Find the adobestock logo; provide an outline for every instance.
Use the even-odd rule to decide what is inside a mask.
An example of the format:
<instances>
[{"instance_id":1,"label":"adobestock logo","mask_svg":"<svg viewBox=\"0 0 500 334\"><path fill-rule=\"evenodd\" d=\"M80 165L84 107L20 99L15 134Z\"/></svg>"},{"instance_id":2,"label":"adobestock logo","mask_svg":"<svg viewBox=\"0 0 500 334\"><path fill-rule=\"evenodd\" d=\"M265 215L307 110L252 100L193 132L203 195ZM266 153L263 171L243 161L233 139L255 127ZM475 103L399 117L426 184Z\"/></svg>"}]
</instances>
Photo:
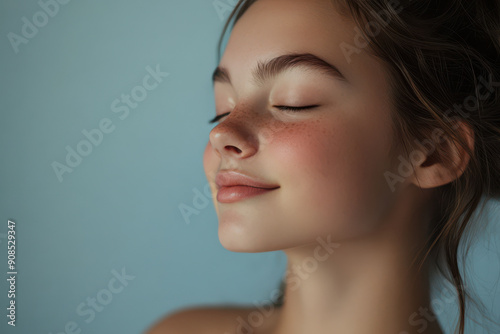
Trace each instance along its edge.
<instances>
[{"instance_id":1,"label":"adobestock logo","mask_svg":"<svg viewBox=\"0 0 500 334\"><path fill-rule=\"evenodd\" d=\"M108 282L105 288L103 288L96 293L95 296L91 296L86 298L85 302L81 302L75 309L76 315L83 318L84 322L88 324L94 321L97 313L103 312L107 305L111 303L116 295L120 294L128 286L130 281L134 280L135 276L127 275L125 266L119 271L112 269L111 271L112 277ZM62 331L57 331L56 333L50 332L48 334L78 334L84 332L79 324L75 321L68 321L64 326Z\"/></svg>"},{"instance_id":2,"label":"adobestock logo","mask_svg":"<svg viewBox=\"0 0 500 334\"><path fill-rule=\"evenodd\" d=\"M408 321L409 325L413 327L419 327L415 330L419 333L423 333L428 327L430 322L434 322L438 320L437 316L444 312L449 306L449 304L456 304L458 300L458 296L456 290L454 286L450 286L447 282L444 283L447 285L442 288L440 294L431 300L431 311L426 307L419 307L418 311L414 312L409 316ZM401 331L397 334L411 334L406 331ZM464 290L467 289L467 285L461 285Z\"/></svg>"},{"instance_id":3,"label":"adobestock logo","mask_svg":"<svg viewBox=\"0 0 500 334\"><path fill-rule=\"evenodd\" d=\"M63 175L66 173L72 173L74 169L82 163L84 157L88 156L93 152L94 148L101 145L105 137L104 135L112 133L116 127L110 118L102 118L98 123L98 127L90 130L84 129L80 133L86 138L81 140L76 145L76 150L69 145L65 146L66 151L65 164L54 160L51 165L59 182L63 182ZM169 74L160 70L160 66L158 63L155 69L148 65L145 69L147 73L143 78L142 85L137 85L132 88L129 94L121 94L120 99L116 98L111 103L110 108L112 112L119 115L118 118L122 121L130 116L130 110L138 107L140 102L144 101L148 97L148 92L156 89Z\"/></svg>"},{"instance_id":4,"label":"adobestock logo","mask_svg":"<svg viewBox=\"0 0 500 334\"><path fill-rule=\"evenodd\" d=\"M374 17L378 17L381 23L373 20L366 22L365 27L366 33L372 38L378 36L382 30L382 27L388 26L392 20L391 13L389 12L394 12L398 14L404 9L401 7L400 2L396 0L389 0L387 4L390 8L390 10L382 9L377 12L371 12ZM345 42L341 42L339 46L345 58L349 65L352 61L352 54L358 54L365 48L369 46L368 41L364 37L364 33L358 28L360 27L355 27L354 30L356 33L353 41L354 45Z\"/></svg>"},{"instance_id":5,"label":"adobestock logo","mask_svg":"<svg viewBox=\"0 0 500 334\"><path fill-rule=\"evenodd\" d=\"M19 53L19 46L22 44L26 44L38 34L40 28L42 28L48 24L50 18L54 18L59 13L60 5L67 5L71 0L39 0L38 4L41 10L36 12L32 15L31 22L25 15L20 19L23 23L20 31L21 35L11 32L7 33L7 37L15 54Z\"/></svg>"},{"instance_id":6,"label":"adobestock logo","mask_svg":"<svg viewBox=\"0 0 500 334\"><path fill-rule=\"evenodd\" d=\"M446 135L444 130L440 128L434 128L431 135L431 138L420 141L415 138L414 142L419 148L411 151L408 156L409 160L401 155L398 158L400 162L397 168L397 174L387 170L384 174L384 176L388 185L392 192L396 192L396 184L404 182L406 178L413 174L414 170L413 166L422 162L425 158L436 150L438 145L451 139ZM451 125L451 129L456 130L460 126L457 121L467 119L471 116L471 112L477 111L480 106L480 102L488 99L491 95L495 93L495 87L500 87L500 82L494 81L491 73L488 82L482 75L478 79L479 83L477 86L477 96L473 95L467 96L461 104L455 104L444 112L444 121ZM454 113L456 116L449 116Z\"/></svg>"},{"instance_id":7,"label":"adobestock logo","mask_svg":"<svg viewBox=\"0 0 500 334\"><path fill-rule=\"evenodd\" d=\"M191 205L185 203L181 203L177 206L184 220L185 224L189 225L191 222L191 216L193 215L198 216L201 212L201 210L205 209L208 205L212 199L212 195L209 183L206 183L203 189L203 192L196 188L192 188L193 196L191 201Z\"/></svg>"},{"instance_id":8,"label":"adobestock logo","mask_svg":"<svg viewBox=\"0 0 500 334\"><path fill-rule=\"evenodd\" d=\"M325 241L322 237L317 237L316 240L319 244L315 248L312 256L307 257L303 259L301 264L297 265L298 264L293 265L291 269L287 269L285 277L289 277L286 284L290 284L290 290L293 291L300 287L301 282L309 278L311 274L317 270L319 262L326 261L335 250L336 248L340 247L340 243L335 243L331 241L331 236L332 235L328 234Z\"/></svg>"}]
</instances>

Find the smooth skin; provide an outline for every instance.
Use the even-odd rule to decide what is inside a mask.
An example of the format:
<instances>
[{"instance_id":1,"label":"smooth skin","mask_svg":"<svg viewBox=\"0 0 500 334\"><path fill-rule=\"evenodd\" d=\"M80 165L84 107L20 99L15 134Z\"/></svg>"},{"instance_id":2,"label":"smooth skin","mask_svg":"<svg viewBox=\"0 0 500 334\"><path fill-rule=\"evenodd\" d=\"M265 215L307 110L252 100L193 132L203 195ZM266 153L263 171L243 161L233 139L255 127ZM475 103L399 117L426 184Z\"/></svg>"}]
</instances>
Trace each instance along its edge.
<instances>
[{"instance_id":1,"label":"smooth skin","mask_svg":"<svg viewBox=\"0 0 500 334\"><path fill-rule=\"evenodd\" d=\"M284 306L264 316L264 322L253 322L252 333L279 334L330 333L378 334L443 333L430 308L428 267L419 272L409 265L427 236L435 188L452 181L468 163L468 156L449 144L449 154L455 161L458 170L451 170L429 155L417 163L414 172L392 192L384 173L397 171L400 151L390 155L393 143L391 92L386 66L363 49L348 61L339 46L344 42L353 44L356 37L355 22L341 15L331 0L258 0L235 25L219 65L228 71L232 83L214 82L217 115L230 111L211 131L203 159L205 173L211 187L219 223L219 240L226 249L236 252L262 252L283 250L288 258L287 288ZM238 316L246 320L254 308L198 308L178 311L155 324L147 333L238 333ZM233 203L219 203L216 199L215 175L219 170L239 170L266 183L280 185L279 189ZM252 79L252 72L259 63L289 52L314 54L339 69L344 78L334 78L320 70L299 66L259 83ZM319 105L315 108L299 111L279 110L276 105L295 106ZM317 249L321 240L338 245L333 252ZM467 131L472 148L472 135ZM459 129L468 131L462 123Z\"/></svg>"}]
</instances>

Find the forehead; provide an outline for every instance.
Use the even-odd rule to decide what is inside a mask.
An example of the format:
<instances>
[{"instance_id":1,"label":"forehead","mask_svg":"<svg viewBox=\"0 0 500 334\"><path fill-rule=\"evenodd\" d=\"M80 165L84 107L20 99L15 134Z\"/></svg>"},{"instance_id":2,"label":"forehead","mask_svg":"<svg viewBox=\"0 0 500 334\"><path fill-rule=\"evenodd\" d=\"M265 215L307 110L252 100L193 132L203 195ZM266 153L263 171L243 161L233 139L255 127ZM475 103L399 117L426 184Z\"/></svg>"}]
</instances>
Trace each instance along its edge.
<instances>
[{"instance_id":1,"label":"forehead","mask_svg":"<svg viewBox=\"0 0 500 334\"><path fill-rule=\"evenodd\" d=\"M360 31L353 19L339 12L339 0L257 0L243 15L234 26L219 66L224 67L229 73L233 87L239 92L247 91L252 92L259 88L252 84L252 73L258 62L264 62L278 56L292 52L313 54L336 67L358 93L367 98L377 99L381 97L388 99L393 95L390 83L390 76L387 64L372 55L367 48L361 47L347 59L345 52L346 45L355 49L360 40Z\"/></svg>"},{"instance_id":2,"label":"forehead","mask_svg":"<svg viewBox=\"0 0 500 334\"><path fill-rule=\"evenodd\" d=\"M241 77L235 71L251 69L257 61L264 61L288 52L310 52L341 67L349 66L340 47L343 42L352 44L355 37L355 24L348 18L340 15L331 0L258 0L248 9L238 21L232 31L220 65L229 69L237 77Z\"/></svg>"}]
</instances>

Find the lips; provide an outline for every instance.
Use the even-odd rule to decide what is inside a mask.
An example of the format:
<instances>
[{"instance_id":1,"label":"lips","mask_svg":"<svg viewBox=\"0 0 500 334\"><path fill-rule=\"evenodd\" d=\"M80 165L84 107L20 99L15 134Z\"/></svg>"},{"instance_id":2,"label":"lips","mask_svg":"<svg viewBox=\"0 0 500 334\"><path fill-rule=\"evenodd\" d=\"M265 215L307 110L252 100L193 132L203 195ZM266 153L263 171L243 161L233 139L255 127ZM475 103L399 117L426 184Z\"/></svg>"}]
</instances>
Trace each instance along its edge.
<instances>
[{"instance_id":1,"label":"lips","mask_svg":"<svg viewBox=\"0 0 500 334\"><path fill-rule=\"evenodd\" d=\"M218 189L217 196L217 200L222 203L232 203L247 198L266 193L279 188L281 186L274 184L270 184L236 171L221 171L216 175L215 182Z\"/></svg>"},{"instance_id":2,"label":"lips","mask_svg":"<svg viewBox=\"0 0 500 334\"><path fill-rule=\"evenodd\" d=\"M216 176L215 181L216 185L220 188L221 187L238 186L247 186L266 189L271 189L279 187L279 185L272 184L268 184L255 178L236 171L220 171Z\"/></svg>"}]
</instances>

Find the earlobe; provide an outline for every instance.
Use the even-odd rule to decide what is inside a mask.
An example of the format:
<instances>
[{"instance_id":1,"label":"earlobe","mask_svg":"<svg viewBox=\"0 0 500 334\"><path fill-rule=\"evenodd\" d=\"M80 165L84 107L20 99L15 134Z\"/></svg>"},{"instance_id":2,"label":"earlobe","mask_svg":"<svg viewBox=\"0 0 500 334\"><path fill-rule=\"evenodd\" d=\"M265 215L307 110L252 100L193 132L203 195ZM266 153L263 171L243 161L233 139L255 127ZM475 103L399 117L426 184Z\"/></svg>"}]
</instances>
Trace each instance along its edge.
<instances>
[{"instance_id":1,"label":"earlobe","mask_svg":"<svg viewBox=\"0 0 500 334\"><path fill-rule=\"evenodd\" d=\"M460 177L464 172L470 161L470 156L465 148L461 146L459 141L444 134L439 139L433 138L433 142L435 149L426 152L426 157L418 162L414 164L415 169L411 177L411 183L420 188L435 188L452 182ZM455 130L458 135L462 135L465 144L473 154L474 148L474 133L470 125L461 120L456 122Z\"/></svg>"}]
</instances>

